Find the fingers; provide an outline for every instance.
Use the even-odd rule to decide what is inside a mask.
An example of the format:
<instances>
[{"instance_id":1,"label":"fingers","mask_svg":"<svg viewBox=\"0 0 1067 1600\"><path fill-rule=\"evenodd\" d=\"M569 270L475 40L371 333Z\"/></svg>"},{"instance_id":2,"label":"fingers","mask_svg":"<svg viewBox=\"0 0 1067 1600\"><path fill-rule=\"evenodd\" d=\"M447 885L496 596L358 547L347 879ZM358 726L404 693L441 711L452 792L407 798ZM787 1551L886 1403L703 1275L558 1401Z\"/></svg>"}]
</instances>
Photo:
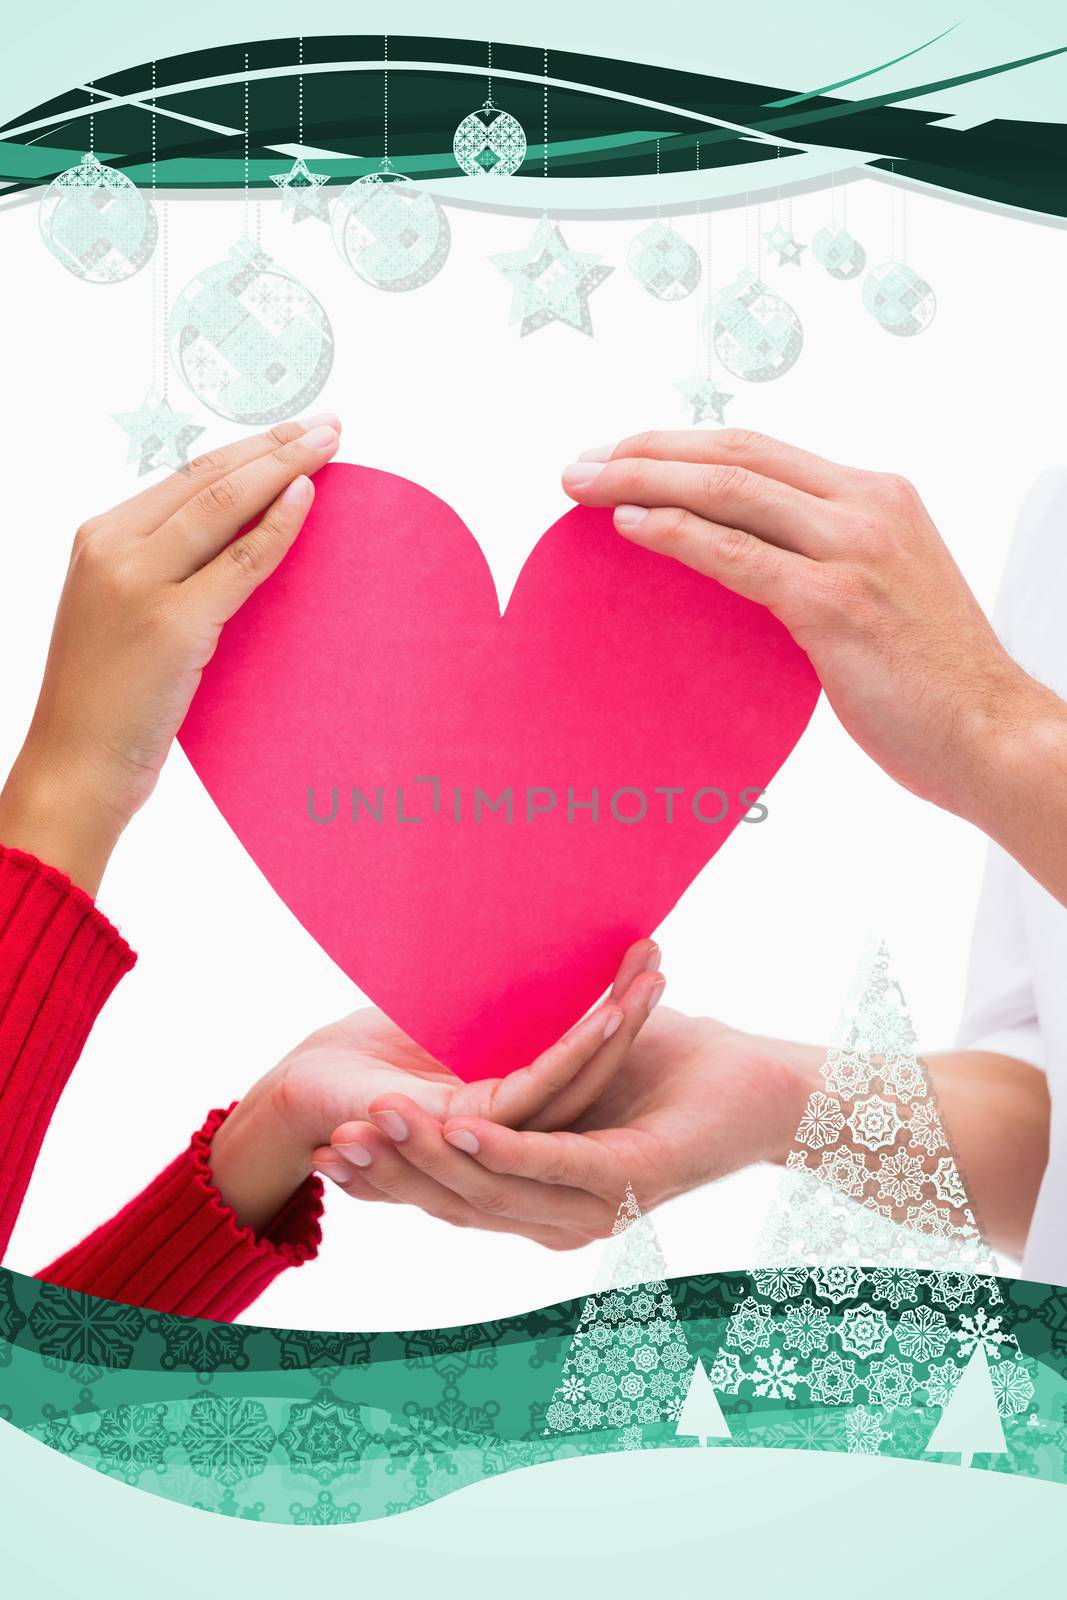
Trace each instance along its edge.
<instances>
[{"instance_id":1,"label":"fingers","mask_svg":"<svg viewBox=\"0 0 1067 1600\"><path fill-rule=\"evenodd\" d=\"M323 424L211 481L190 498L153 533L147 549L160 575L179 582L197 573L227 548L240 529L270 506L298 477L316 472L335 454L340 441L336 429Z\"/></svg>"},{"instance_id":2,"label":"fingers","mask_svg":"<svg viewBox=\"0 0 1067 1600\"><path fill-rule=\"evenodd\" d=\"M631 436L612 448L587 452L580 458L605 461L630 457L670 461L742 466L810 494L831 499L846 494L857 474L853 470L771 437L747 430L722 429L695 431L654 431Z\"/></svg>"},{"instance_id":3,"label":"fingers","mask_svg":"<svg viewBox=\"0 0 1067 1600\"><path fill-rule=\"evenodd\" d=\"M552 1126L565 1126L591 1104L630 1046L664 986L658 972L659 950L651 941L643 941L627 952L608 1002L581 1021L528 1068L511 1073L493 1088L487 1115L516 1127L552 1110ZM636 966L636 972L622 993L617 996L619 980ZM456 1109L462 1109L462 1096Z\"/></svg>"},{"instance_id":4,"label":"fingers","mask_svg":"<svg viewBox=\"0 0 1067 1600\"><path fill-rule=\"evenodd\" d=\"M629 947L624 954L610 992L609 1000L616 1000L624 994L634 979L643 972L658 970L662 956L659 947L654 940L646 939L635 942Z\"/></svg>"},{"instance_id":5,"label":"fingers","mask_svg":"<svg viewBox=\"0 0 1067 1600\"><path fill-rule=\"evenodd\" d=\"M336 1129L331 1142L333 1150L360 1164L358 1176L391 1194L451 1220L461 1217L467 1224L512 1231L518 1226L527 1231L561 1230L593 1239L609 1228L615 1211L599 1198L576 1188L562 1188L517 1177L498 1177L444 1137L441 1124L404 1095L388 1095L372 1103L369 1114L375 1129L368 1130L366 1124Z\"/></svg>"},{"instance_id":6,"label":"fingers","mask_svg":"<svg viewBox=\"0 0 1067 1600\"><path fill-rule=\"evenodd\" d=\"M488 1120L461 1117L448 1119L443 1126L444 1141L470 1154L486 1171L511 1180L526 1180L535 1185L569 1188L615 1199L610 1208L613 1215L629 1181L637 1185L641 1175L627 1170L616 1148L592 1135L567 1132L516 1131Z\"/></svg>"},{"instance_id":7,"label":"fingers","mask_svg":"<svg viewBox=\"0 0 1067 1600\"><path fill-rule=\"evenodd\" d=\"M832 552L837 526L845 514L831 503L739 465L660 461L637 458L623 458L604 463L586 461L571 463L562 475L565 491L583 505L604 507L673 508L691 512L706 520L746 531L781 549L818 559Z\"/></svg>"},{"instance_id":8,"label":"fingers","mask_svg":"<svg viewBox=\"0 0 1067 1600\"><path fill-rule=\"evenodd\" d=\"M314 486L308 477L302 476L295 479L270 505L260 522L225 547L219 555L182 587L195 602L207 610L213 623L220 625L228 621L253 592L275 570L298 536L314 500Z\"/></svg>"},{"instance_id":9,"label":"fingers","mask_svg":"<svg viewBox=\"0 0 1067 1600\"><path fill-rule=\"evenodd\" d=\"M568 1080L560 1084L542 1107L520 1120L506 1119L509 1125L547 1131L571 1126L600 1096L629 1053L639 1032L661 998L666 985L664 978L654 968L638 975L618 1005L624 1019L589 1060Z\"/></svg>"},{"instance_id":10,"label":"fingers","mask_svg":"<svg viewBox=\"0 0 1067 1600\"><path fill-rule=\"evenodd\" d=\"M340 433L341 421L334 413L322 413L304 419L285 421L264 432L200 455L161 482L131 497L114 508L107 518L134 531L148 533L158 528L206 487L251 462L323 426L327 426Z\"/></svg>"},{"instance_id":11,"label":"fingers","mask_svg":"<svg viewBox=\"0 0 1067 1600\"><path fill-rule=\"evenodd\" d=\"M388 1203L395 1203L392 1197L360 1178L357 1168L340 1156L329 1146L317 1148L312 1154L312 1166L314 1171L327 1178L351 1197L366 1201Z\"/></svg>"},{"instance_id":12,"label":"fingers","mask_svg":"<svg viewBox=\"0 0 1067 1600\"><path fill-rule=\"evenodd\" d=\"M805 557L784 552L739 528L721 525L679 508L646 509L627 506L617 508L614 520L616 531L634 543L677 560L696 571L713 578L731 591L780 613L789 611L810 587L819 568Z\"/></svg>"}]
</instances>

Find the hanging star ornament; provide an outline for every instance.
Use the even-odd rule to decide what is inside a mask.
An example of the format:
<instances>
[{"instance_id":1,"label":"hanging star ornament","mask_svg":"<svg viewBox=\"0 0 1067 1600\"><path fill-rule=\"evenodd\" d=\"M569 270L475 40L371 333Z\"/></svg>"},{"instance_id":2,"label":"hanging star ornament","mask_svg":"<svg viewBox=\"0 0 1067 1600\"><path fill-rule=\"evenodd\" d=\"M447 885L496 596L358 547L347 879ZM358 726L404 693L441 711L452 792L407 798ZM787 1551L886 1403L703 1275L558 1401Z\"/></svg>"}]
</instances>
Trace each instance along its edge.
<instances>
[{"instance_id":1,"label":"hanging star ornament","mask_svg":"<svg viewBox=\"0 0 1067 1600\"><path fill-rule=\"evenodd\" d=\"M807 247L796 239L792 232L786 229L777 223L773 228L762 235L769 249L777 255L779 264L792 264L799 265L802 252Z\"/></svg>"},{"instance_id":2,"label":"hanging star ornament","mask_svg":"<svg viewBox=\"0 0 1067 1600\"><path fill-rule=\"evenodd\" d=\"M113 419L129 437L127 464L137 463L138 477L163 466L179 469L187 468L189 447L205 429L193 423L191 415L174 411L166 398L160 396L153 386L148 392L139 409L134 412L114 415Z\"/></svg>"},{"instance_id":3,"label":"hanging star ornament","mask_svg":"<svg viewBox=\"0 0 1067 1600\"><path fill-rule=\"evenodd\" d=\"M674 385L692 409L692 423L696 425L703 421L711 420L723 426L725 406L734 398L733 394L721 391L716 381L710 375L704 378L696 377Z\"/></svg>"},{"instance_id":4,"label":"hanging star ornament","mask_svg":"<svg viewBox=\"0 0 1067 1600\"><path fill-rule=\"evenodd\" d=\"M541 220L531 240L524 250L490 257L492 262L513 287L510 322L521 321L520 335L524 337L554 321L562 322L590 336L593 332L588 302L590 295L614 270L602 264L600 255L570 251L555 223L546 215Z\"/></svg>"},{"instance_id":5,"label":"hanging star ornament","mask_svg":"<svg viewBox=\"0 0 1067 1600\"><path fill-rule=\"evenodd\" d=\"M309 218L329 222L329 207L328 196L321 191L328 181L327 176L309 171L304 159L298 158L288 173L270 175L272 181L282 193L282 212L292 212L294 224Z\"/></svg>"}]
</instances>

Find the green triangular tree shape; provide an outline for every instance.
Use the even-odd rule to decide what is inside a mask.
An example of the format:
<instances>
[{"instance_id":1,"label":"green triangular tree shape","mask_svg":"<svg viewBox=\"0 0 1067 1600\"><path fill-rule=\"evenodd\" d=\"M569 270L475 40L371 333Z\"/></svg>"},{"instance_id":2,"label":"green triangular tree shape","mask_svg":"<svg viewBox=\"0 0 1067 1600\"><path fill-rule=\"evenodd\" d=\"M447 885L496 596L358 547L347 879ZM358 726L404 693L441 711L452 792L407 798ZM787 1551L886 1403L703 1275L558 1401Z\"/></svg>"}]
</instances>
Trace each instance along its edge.
<instances>
[{"instance_id":1,"label":"green triangular tree shape","mask_svg":"<svg viewBox=\"0 0 1067 1600\"><path fill-rule=\"evenodd\" d=\"M666 1263L650 1219L642 1214L629 1184L614 1225L601 1278L605 1286L587 1297L552 1400L546 1414L545 1434L576 1434L611 1428L619 1430L623 1447L640 1446L645 1425L677 1421L685 1401L693 1357L666 1282Z\"/></svg>"},{"instance_id":2,"label":"green triangular tree shape","mask_svg":"<svg viewBox=\"0 0 1067 1600\"><path fill-rule=\"evenodd\" d=\"M699 1445L705 1447L709 1438L726 1439L731 1438L730 1430L714 1389L699 1356L691 1376L688 1391L675 1432L678 1436L696 1438Z\"/></svg>"},{"instance_id":3,"label":"green triangular tree shape","mask_svg":"<svg viewBox=\"0 0 1067 1600\"><path fill-rule=\"evenodd\" d=\"M926 1452L959 1453L961 1467L970 1466L974 1453L1003 1454L1007 1448L995 1392L993 1388L984 1343L978 1342L946 1405L926 1447Z\"/></svg>"}]
</instances>

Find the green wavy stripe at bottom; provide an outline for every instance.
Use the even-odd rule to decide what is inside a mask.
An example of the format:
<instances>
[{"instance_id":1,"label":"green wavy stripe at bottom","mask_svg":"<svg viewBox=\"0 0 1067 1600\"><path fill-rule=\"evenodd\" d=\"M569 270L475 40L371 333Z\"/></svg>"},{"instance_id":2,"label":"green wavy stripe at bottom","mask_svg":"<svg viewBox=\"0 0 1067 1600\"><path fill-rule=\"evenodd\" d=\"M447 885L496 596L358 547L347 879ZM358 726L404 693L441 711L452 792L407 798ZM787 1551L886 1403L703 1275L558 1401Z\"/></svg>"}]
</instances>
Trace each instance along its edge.
<instances>
[{"instance_id":1,"label":"green wavy stripe at bottom","mask_svg":"<svg viewBox=\"0 0 1067 1600\"><path fill-rule=\"evenodd\" d=\"M668 1419L616 1426L605 1404L595 1426L576 1407L553 1407L566 1432L546 1427L584 1312L577 1300L470 1327L367 1334L270 1329L159 1316L0 1272L0 1417L43 1444L117 1481L186 1505L240 1518L325 1526L395 1515L506 1471L580 1455L631 1449L695 1448ZM1005 1452L974 1457L974 1467L1067 1483L1067 1291L1012 1280L968 1279L966 1274L857 1275L851 1286L828 1268L678 1278L652 1288L668 1293L693 1362L699 1356L714 1379L731 1438L709 1446L877 1453L947 1465L959 1459L927 1451L944 1400L946 1368L956 1374L976 1336L985 1339L1001 1405ZM620 1307L601 1296L605 1326Z\"/></svg>"}]
</instances>

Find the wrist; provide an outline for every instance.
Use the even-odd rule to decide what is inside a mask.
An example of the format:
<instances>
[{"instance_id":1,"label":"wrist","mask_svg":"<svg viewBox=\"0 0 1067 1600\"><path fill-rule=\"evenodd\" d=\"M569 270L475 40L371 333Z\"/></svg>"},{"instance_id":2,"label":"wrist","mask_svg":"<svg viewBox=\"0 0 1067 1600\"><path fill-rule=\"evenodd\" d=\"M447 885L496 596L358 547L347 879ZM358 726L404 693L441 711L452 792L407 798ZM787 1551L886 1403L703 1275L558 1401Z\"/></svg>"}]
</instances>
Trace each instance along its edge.
<instances>
[{"instance_id":1,"label":"wrist","mask_svg":"<svg viewBox=\"0 0 1067 1600\"><path fill-rule=\"evenodd\" d=\"M818 1047L790 1041L762 1038L755 1042L759 1049L764 1081L764 1094L768 1112L762 1127L762 1147L758 1159L783 1166L796 1141L796 1133L812 1093L825 1086L821 1070L827 1052Z\"/></svg>"},{"instance_id":2,"label":"wrist","mask_svg":"<svg viewBox=\"0 0 1067 1600\"><path fill-rule=\"evenodd\" d=\"M1001 843L1013 834L1019 821L1031 812L1042 788L1051 783L1061 787L1067 777L1067 704L1008 658L1007 667L994 688L978 700L963 723L965 759L961 763L957 791L951 809Z\"/></svg>"},{"instance_id":3,"label":"wrist","mask_svg":"<svg viewBox=\"0 0 1067 1600\"><path fill-rule=\"evenodd\" d=\"M95 898L105 868L127 820L117 813L93 784L79 775L75 763L47 753L35 745L32 737L27 740L0 793L0 843L21 850L68 875L76 885Z\"/></svg>"},{"instance_id":4,"label":"wrist","mask_svg":"<svg viewBox=\"0 0 1067 1600\"><path fill-rule=\"evenodd\" d=\"M314 1146L295 1132L279 1108L270 1078L261 1081L239 1102L213 1137L210 1160L213 1180L224 1202L232 1208L239 1223L261 1233L312 1172L311 1154Z\"/></svg>"}]
</instances>

